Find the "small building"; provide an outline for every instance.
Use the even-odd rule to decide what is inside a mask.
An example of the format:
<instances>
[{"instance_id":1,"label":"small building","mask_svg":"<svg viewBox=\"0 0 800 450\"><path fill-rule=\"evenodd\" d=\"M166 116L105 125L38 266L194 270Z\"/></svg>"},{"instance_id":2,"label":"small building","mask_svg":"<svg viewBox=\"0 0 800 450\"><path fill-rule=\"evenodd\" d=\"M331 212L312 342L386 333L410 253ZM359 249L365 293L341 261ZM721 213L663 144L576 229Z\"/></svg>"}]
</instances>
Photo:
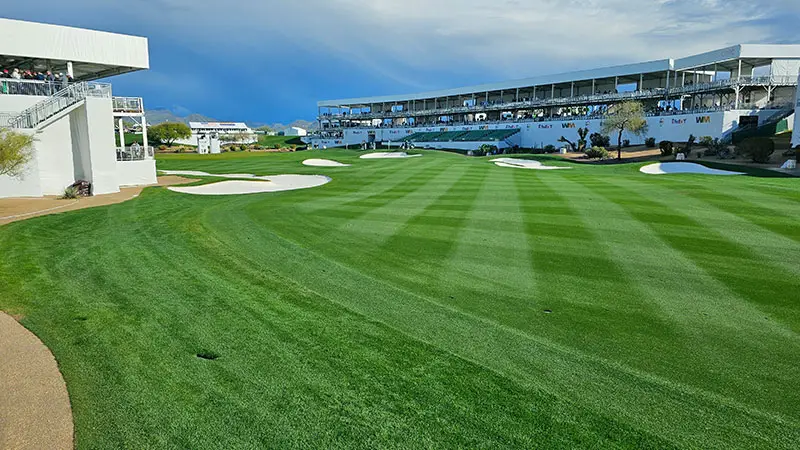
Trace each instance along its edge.
<instances>
[{"instance_id":1,"label":"small building","mask_svg":"<svg viewBox=\"0 0 800 450\"><path fill-rule=\"evenodd\" d=\"M189 125L191 129L192 133L189 144L198 145L198 140L205 136L216 135L220 141L225 142L248 144L255 143L257 138L253 130L244 123L230 122L190 122Z\"/></svg>"},{"instance_id":2,"label":"small building","mask_svg":"<svg viewBox=\"0 0 800 450\"><path fill-rule=\"evenodd\" d=\"M286 136L295 136L300 137L307 136L308 133L306 129L298 127L289 127L284 130L283 131L283 135Z\"/></svg>"}]
</instances>

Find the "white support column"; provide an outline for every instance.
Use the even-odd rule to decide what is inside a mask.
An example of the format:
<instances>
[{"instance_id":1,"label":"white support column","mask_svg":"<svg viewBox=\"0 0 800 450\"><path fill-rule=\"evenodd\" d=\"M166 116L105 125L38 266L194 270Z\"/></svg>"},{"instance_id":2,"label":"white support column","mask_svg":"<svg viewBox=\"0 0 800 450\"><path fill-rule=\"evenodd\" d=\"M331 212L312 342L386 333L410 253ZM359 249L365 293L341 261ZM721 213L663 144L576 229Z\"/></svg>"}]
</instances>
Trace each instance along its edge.
<instances>
[{"instance_id":1,"label":"white support column","mask_svg":"<svg viewBox=\"0 0 800 450\"><path fill-rule=\"evenodd\" d=\"M571 82L571 93L570 97L574 97L574 82Z\"/></svg>"},{"instance_id":2,"label":"white support column","mask_svg":"<svg viewBox=\"0 0 800 450\"><path fill-rule=\"evenodd\" d=\"M596 80L594 79L592 79L592 95L595 95L596 93Z\"/></svg>"},{"instance_id":3,"label":"white support column","mask_svg":"<svg viewBox=\"0 0 800 450\"><path fill-rule=\"evenodd\" d=\"M793 129L791 144L793 149L796 146L800 146L800 88L796 91L795 104L795 115ZM800 73L797 80L800 81Z\"/></svg>"},{"instance_id":4,"label":"white support column","mask_svg":"<svg viewBox=\"0 0 800 450\"><path fill-rule=\"evenodd\" d=\"M643 73L640 73L639 83L638 88L639 91L643 91Z\"/></svg>"},{"instance_id":5,"label":"white support column","mask_svg":"<svg viewBox=\"0 0 800 450\"><path fill-rule=\"evenodd\" d=\"M119 147L125 148L123 119L119 117L118 122L118 128L119 126L118 132L120 144Z\"/></svg>"},{"instance_id":6,"label":"white support column","mask_svg":"<svg viewBox=\"0 0 800 450\"><path fill-rule=\"evenodd\" d=\"M555 86L553 83L551 86L551 99L554 99L555 97Z\"/></svg>"},{"instance_id":7,"label":"white support column","mask_svg":"<svg viewBox=\"0 0 800 450\"><path fill-rule=\"evenodd\" d=\"M740 81L741 79L742 65L742 61L740 58L738 61L738 67L737 80Z\"/></svg>"},{"instance_id":8,"label":"white support column","mask_svg":"<svg viewBox=\"0 0 800 450\"><path fill-rule=\"evenodd\" d=\"M75 78L74 77L73 63L70 61L71 62L67 62L67 66L66 71L67 75L71 78Z\"/></svg>"},{"instance_id":9,"label":"white support column","mask_svg":"<svg viewBox=\"0 0 800 450\"><path fill-rule=\"evenodd\" d=\"M144 147L146 152L149 145L147 126L147 122L144 113L141 118L142 132L143 147Z\"/></svg>"}]
</instances>

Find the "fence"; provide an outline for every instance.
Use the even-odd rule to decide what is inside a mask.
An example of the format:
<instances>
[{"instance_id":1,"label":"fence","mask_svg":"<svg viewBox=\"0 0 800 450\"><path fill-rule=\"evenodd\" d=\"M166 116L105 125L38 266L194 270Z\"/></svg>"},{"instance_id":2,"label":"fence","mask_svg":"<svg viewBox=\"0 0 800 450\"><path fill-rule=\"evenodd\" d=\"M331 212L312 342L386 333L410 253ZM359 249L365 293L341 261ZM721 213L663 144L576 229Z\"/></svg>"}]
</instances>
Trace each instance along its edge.
<instances>
[{"instance_id":1,"label":"fence","mask_svg":"<svg viewBox=\"0 0 800 450\"><path fill-rule=\"evenodd\" d=\"M117 161L140 161L154 158L154 148L151 146L146 147L137 145L125 147L117 147L116 149Z\"/></svg>"}]
</instances>

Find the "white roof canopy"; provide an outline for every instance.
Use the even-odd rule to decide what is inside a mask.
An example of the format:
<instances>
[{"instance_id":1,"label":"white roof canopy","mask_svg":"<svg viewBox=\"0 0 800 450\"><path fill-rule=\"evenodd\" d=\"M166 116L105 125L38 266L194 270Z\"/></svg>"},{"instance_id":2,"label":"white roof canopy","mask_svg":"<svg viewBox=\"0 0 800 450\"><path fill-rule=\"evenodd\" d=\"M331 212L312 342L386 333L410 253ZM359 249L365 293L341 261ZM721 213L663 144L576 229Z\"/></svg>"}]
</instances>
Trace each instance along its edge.
<instances>
[{"instance_id":1,"label":"white roof canopy","mask_svg":"<svg viewBox=\"0 0 800 450\"><path fill-rule=\"evenodd\" d=\"M77 28L0 18L0 67L41 70L46 70L50 67L63 72L67 62L72 62L76 79L91 80L133 71L149 69L148 43L147 38Z\"/></svg>"},{"instance_id":2,"label":"white roof canopy","mask_svg":"<svg viewBox=\"0 0 800 450\"><path fill-rule=\"evenodd\" d=\"M739 45L675 60L668 59L557 74L541 76L518 80L411 94L356 98L322 101L318 102L318 107L332 107L365 105L381 103L399 103L408 101L459 96L467 96L477 93L514 90L540 86L559 85L605 79L619 78L621 82L624 78L638 80L640 75L646 80L655 76L664 77L667 71L688 70L713 67L714 64L735 61L741 58L749 60L752 65L767 64L774 59L800 59L800 45ZM726 65L720 64L720 70L724 70Z\"/></svg>"}]
</instances>

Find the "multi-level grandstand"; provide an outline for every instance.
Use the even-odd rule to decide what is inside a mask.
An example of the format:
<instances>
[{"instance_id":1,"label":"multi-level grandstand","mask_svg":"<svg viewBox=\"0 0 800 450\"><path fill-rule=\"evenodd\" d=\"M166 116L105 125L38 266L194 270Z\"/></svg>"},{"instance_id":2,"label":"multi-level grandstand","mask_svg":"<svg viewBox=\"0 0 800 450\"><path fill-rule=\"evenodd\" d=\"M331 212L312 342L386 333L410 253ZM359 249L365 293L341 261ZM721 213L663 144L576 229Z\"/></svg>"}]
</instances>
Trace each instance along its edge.
<instances>
[{"instance_id":1,"label":"multi-level grandstand","mask_svg":"<svg viewBox=\"0 0 800 450\"><path fill-rule=\"evenodd\" d=\"M95 81L115 75L149 68L148 43L147 38L0 18L0 127L35 135L32 158L19 176L0 175L0 197L33 197L62 194L65 188L79 180L91 183L93 194L118 193L120 186L153 184L157 180L152 148L147 144L147 130L142 99L135 97L113 97L110 83ZM124 120L141 122L144 145L125 146ZM119 143L115 143L115 127L119 134Z\"/></svg>"},{"instance_id":2,"label":"multi-level grandstand","mask_svg":"<svg viewBox=\"0 0 800 450\"><path fill-rule=\"evenodd\" d=\"M319 101L319 131L306 140L315 147L332 147L381 143L392 145L405 141L424 148L473 149L487 143L501 147L540 148L547 145L557 145L561 136L575 137L574 129L586 127L593 133L600 131L602 119L612 105L629 100L641 101L648 114L649 136L661 140L686 141L689 135L728 138L739 129L755 129L779 122L792 126L800 62L800 45L739 45L679 59L668 59L531 78L520 80L415 94ZM645 137L625 136L636 145Z\"/></svg>"}]
</instances>

